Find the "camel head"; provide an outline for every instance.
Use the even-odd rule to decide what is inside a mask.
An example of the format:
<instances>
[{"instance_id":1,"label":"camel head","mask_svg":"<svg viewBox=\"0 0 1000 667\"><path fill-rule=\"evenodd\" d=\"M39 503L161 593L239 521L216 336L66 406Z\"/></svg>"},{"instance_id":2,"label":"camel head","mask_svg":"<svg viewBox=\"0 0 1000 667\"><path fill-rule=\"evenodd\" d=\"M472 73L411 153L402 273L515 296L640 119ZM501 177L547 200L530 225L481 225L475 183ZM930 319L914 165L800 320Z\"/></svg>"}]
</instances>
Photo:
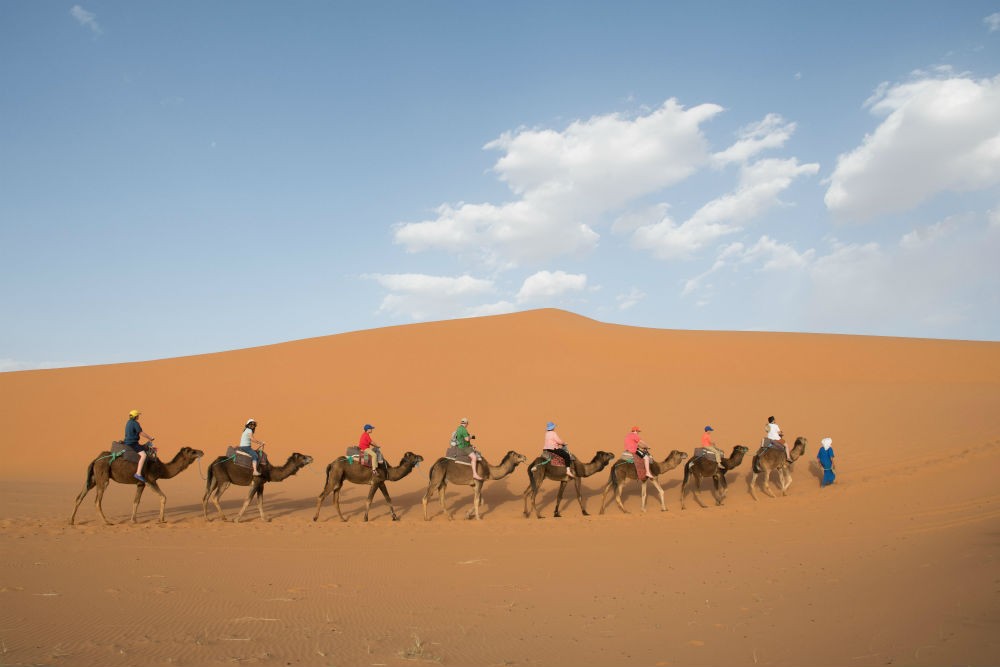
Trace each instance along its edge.
<instances>
[{"instance_id":1,"label":"camel head","mask_svg":"<svg viewBox=\"0 0 1000 667\"><path fill-rule=\"evenodd\" d=\"M291 455L288 462L296 464L299 467L303 467L309 464L313 461L313 457L296 452Z\"/></svg>"},{"instance_id":2,"label":"camel head","mask_svg":"<svg viewBox=\"0 0 1000 667\"><path fill-rule=\"evenodd\" d=\"M401 464L411 464L415 467L424 460L423 457L408 450L403 456L401 460Z\"/></svg>"},{"instance_id":3,"label":"camel head","mask_svg":"<svg viewBox=\"0 0 1000 667\"><path fill-rule=\"evenodd\" d=\"M599 463L605 466L611 461L615 458L615 454L610 453L605 451L598 451L592 460L592 463Z\"/></svg>"},{"instance_id":4,"label":"camel head","mask_svg":"<svg viewBox=\"0 0 1000 667\"><path fill-rule=\"evenodd\" d=\"M189 462L192 462L202 457L204 454L202 450L195 449L188 446L183 446L178 453L178 457Z\"/></svg>"}]
</instances>

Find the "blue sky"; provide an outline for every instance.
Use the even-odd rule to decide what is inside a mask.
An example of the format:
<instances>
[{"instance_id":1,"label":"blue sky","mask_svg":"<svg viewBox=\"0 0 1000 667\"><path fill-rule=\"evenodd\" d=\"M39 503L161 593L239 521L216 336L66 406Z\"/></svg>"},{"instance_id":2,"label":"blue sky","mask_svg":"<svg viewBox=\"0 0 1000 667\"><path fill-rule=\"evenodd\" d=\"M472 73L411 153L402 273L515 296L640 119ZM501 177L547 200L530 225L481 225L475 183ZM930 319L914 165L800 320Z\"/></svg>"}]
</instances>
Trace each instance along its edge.
<instances>
[{"instance_id":1,"label":"blue sky","mask_svg":"<svg viewBox=\"0 0 1000 667\"><path fill-rule=\"evenodd\" d=\"M657 328L794 331L991 340L1000 334L1000 3L588 2L13 2L0 3L0 370L121 362L203 353L406 323L558 307L603 321Z\"/></svg>"}]
</instances>

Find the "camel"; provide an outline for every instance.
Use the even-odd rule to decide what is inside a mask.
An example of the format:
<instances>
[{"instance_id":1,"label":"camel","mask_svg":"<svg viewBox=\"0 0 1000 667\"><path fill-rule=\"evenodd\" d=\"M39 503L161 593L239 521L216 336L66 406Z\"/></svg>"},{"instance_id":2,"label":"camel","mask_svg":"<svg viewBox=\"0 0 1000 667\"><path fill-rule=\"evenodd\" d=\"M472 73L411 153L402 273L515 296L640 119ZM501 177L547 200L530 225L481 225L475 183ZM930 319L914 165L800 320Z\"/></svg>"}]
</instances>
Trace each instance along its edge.
<instances>
[{"instance_id":1,"label":"camel","mask_svg":"<svg viewBox=\"0 0 1000 667\"><path fill-rule=\"evenodd\" d=\"M629 513L622 503L622 493L625 483L629 480L638 480L635 464L626 460L621 460L611 467L608 484L604 488L600 513L604 513L609 492L614 488L615 500L622 512ZM647 479L640 483L641 491L641 511L645 512L647 493L646 482L651 481L658 492L661 503L661 511L667 511L664 492L658 481L657 477L671 470L681 463L688 456L686 452L674 450L662 462L650 461L650 467L653 477Z\"/></svg>"},{"instance_id":2,"label":"camel","mask_svg":"<svg viewBox=\"0 0 1000 667\"><path fill-rule=\"evenodd\" d=\"M737 445L730 456L722 458L721 468L712 457L708 456L695 457L685 465L684 476L681 486L681 509L685 509L684 500L689 477L694 477L694 486L692 491L696 500L702 507L706 507L697 494L703 477L712 477L714 484L713 495L718 506L723 505L727 492L727 482L725 476L726 472L736 467L741 463L748 448L741 445Z\"/></svg>"},{"instance_id":3,"label":"camel","mask_svg":"<svg viewBox=\"0 0 1000 667\"><path fill-rule=\"evenodd\" d=\"M238 523L252 500L256 495L261 521L269 521L263 510L263 494L265 482L279 482L293 475L313 461L311 456L294 452L283 465L276 467L268 463L266 455L262 453L259 467L261 475L254 477L251 469L237 465L232 457L218 456L208 468L206 490L203 499L203 508L205 519L209 520L207 501L211 500L223 521L227 520L219 502L223 493L228 489L231 484L250 487L248 495L233 523Z\"/></svg>"},{"instance_id":4,"label":"camel","mask_svg":"<svg viewBox=\"0 0 1000 667\"><path fill-rule=\"evenodd\" d=\"M467 513L467 518L481 519L480 508L482 501L482 488L486 479L498 480L509 475L519 464L527 461L524 455L511 450L504 457L499 466L492 466L483 457L479 461L479 471L487 473L483 480L473 479L471 465L459 463L446 457L439 458L432 467L429 473L429 483L422 501L425 521L430 519L427 506L432 492L437 489L443 512L452 520L452 515L447 509L445 501L445 490L448 483L465 486L470 486L474 488L473 508Z\"/></svg>"},{"instance_id":5,"label":"camel","mask_svg":"<svg viewBox=\"0 0 1000 667\"><path fill-rule=\"evenodd\" d=\"M110 481L125 484L137 485L130 521L135 524L137 510L144 490L148 485L160 498L159 522L164 523L166 497L157 484L158 480L172 478L203 456L203 451L183 446L170 462L165 463L158 458L150 457L145 461L143 474L147 482L143 483L132 477L136 472L136 463L117 456L112 462L110 451L104 451L88 465L85 486L78 496L69 524L73 526L79 506L89 491L96 486L96 509L106 525L112 525L103 512L102 503L104 493Z\"/></svg>"},{"instance_id":6,"label":"camel","mask_svg":"<svg viewBox=\"0 0 1000 667\"><path fill-rule=\"evenodd\" d=\"M389 506L393 522L399 520L386 487L385 481L395 482L410 474L417 465L423 461L423 457L408 451L403 456L398 466L391 467L387 466L382 471L384 478L377 484L371 484L373 473L371 468L363 466L359 463L350 463L345 455L336 459L327 466L325 485L317 500L316 512L312 520L317 522L323 500L332 492L333 496L332 501L341 520L345 522L348 520L342 514L340 504L340 491L345 480L355 484L366 484L370 487L367 497L363 521L368 521L370 509L376 490L380 490Z\"/></svg>"},{"instance_id":7,"label":"camel","mask_svg":"<svg viewBox=\"0 0 1000 667\"><path fill-rule=\"evenodd\" d=\"M531 517L528 508L529 499L537 518L542 518L536 504L536 498L541 482L547 479L560 481L553 516L559 519L560 515L559 508L565 488L569 481L565 466L554 466L547 462L547 456L540 456L534 460L528 468L529 486L523 493L524 501L524 514L526 518ZM614 454L602 451L598 451L590 463L582 463L574 459L572 463L574 476L573 481L578 501L583 515L589 515L585 508L581 490L581 478L590 476L604 469L610 461L614 459Z\"/></svg>"},{"instance_id":8,"label":"camel","mask_svg":"<svg viewBox=\"0 0 1000 667\"><path fill-rule=\"evenodd\" d=\"M763 474L762 488L768 496L775 497L771 491L768 482L771 471L777 470L779 477L779 485L783 496L787 494L787 490L792 481L791 474L791 464L780 449L773 447L762 447L754 456L752 460L752 474L750 480L750 492L752 497L757 500L755 488L758 475ZM792 463L804 454L808 443L805 437L799 436L788 453Z\"/></svg>"}]
</instances>

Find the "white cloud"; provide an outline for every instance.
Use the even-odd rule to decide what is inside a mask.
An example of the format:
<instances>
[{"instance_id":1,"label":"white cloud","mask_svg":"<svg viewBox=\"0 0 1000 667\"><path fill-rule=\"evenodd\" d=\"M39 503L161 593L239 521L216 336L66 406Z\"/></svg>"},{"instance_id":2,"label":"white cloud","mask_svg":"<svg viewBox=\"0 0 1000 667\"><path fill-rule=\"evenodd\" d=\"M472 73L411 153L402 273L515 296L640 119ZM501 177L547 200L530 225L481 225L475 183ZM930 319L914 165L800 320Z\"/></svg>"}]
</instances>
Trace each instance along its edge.
<instances>
[{"instance_id":1,"label":"white cloud","mask_svg":"<svg viewBox=\"0 0 1000 667\"><path fill-rule=\"evenodd\" d=\"M770 113L763 120L745 127L739 131L739 138L734 144L723 151L716 153L712 156L712 161L719 166L731 163L744 163L752 157L763 150L782 147L794 133L796 126L794 122L787 122L778 114Z\"/></svg>"},{"instance_id":2,"label":"white cloud","mask_svg":"<svg viewBox=\"0 0 1000 667\"><path fill-rule=\"evenodd\" d=\"M94 33L100 35L102 32L101 26L97 22L95 14L86 10L79 5L74 5L69 12L72 17L81 25L89 29Z\"/></svg>"},{"instance_id":3,"label":"white cloud","mask_svg":"<svg viewBox=\"0 0 1000 667\"><path fill-rule=\"evenodd\" d=\"M439 248L455 254L473 257L493 268L547 260L554 256L585 253L596 247L600 235L593 229L607 215L637 199L684 180L707 163L710 157L700 126L723 110L716 104L703 104L687 110L671 98L657 109L633 118L618 114L609 114L572 122L565 130L525 129L505 133L483 148L504 151L492 169L517 198L505 204L444 204L437 209L434 219L396 225L393 239L413 253Z\"/></svg>"},{"instance_id":4,"label":"white cloud","mask_svg":"<svg viewBox=\"0 0 1000 667\"><path fill-rule=\"evenodd\" d=\"M636 287L632 287L629 292L617 296L618 308L623 311L632 308L646 297L646 293Z\"/></svg>"},{"instance_id":5,"label":"white cloud","mask_svg":"<svg viewBox=\"0 0 1000 667\"><path fill-rule=\"evenodd\" d=\"M995 269L995 257L1000 255L1000 228L990 222L990 214L967 214L950 217L901 235L896 243L843 243L831 238L826 253L811 249L799 252L793 246L765 237L750 247L734 242L720 251L712 268L686 281L683 294L701 305L713 303L724 290L729 307L745 309L746 322L760 321L764 327L781 330L820 331L882 335L907 335L946 336L958 326L982 336L996 329L998 309L983 309L982 303L996 304L1000 288L1000 274ZM740 273L748 270L755 274L751 280Z\"/></svg>"},{"instance_id":6,"label":"white cloud","mask_svg":"<svg viewBox=\"0 0 1000 667\"><path fill-rule=\"evenodd\" d=\"M994 13L984 18L983 22L991 33L1000 30L1000 12Z\"/></svg>"},{"instance_id":7,"label":"white cloud","mask_svg":"<svg viewBox=\"0 0 1000 667\"><path fill-rule=\"evenodd\" d=\"M517 296L517 301L521 303L542 301L555 298L570 292L578 292L586 289L587 279L586 274L569 274L562 271L551 272L547 271L540 271L526 278Z\"/></svg>"},{"instance_id":8,"label":"white cloud","mask_svg":"<svg viewBox=\"0 0 1000 667\"><path fill-rule=\"evenodd\" d=\"M819 164L799 164L796 158L785 159L765 159L741 166L739 185L736 190L713 200L702 206L687 220L679 224L666 217L659 222L638 228L633 235L633 247L650 251L661 260L686 257L723 237L741 231L745 223L781 203L778 197L799 176L817 174Z\"/></svg>"},{"instance_id":9,"label":"white cloud","mask_svg":"<svg viewBox=\"0 0 1000 667\"><path fill-rule=\"evenodd\" d=\"M371 274L362 276L376 281L389 292L383 299L378 312L407 317L416 320L470 316L470 304L494 293L495 287L492 281L466 275L454 277L419 274Z\"/></svg>"},{"instance_id":10,"label":"white cloud","mask_svg":"<svg viewBox=\"0 0 1000 667\"><path fill-rule=\"evenodd\" d=\"M978 190L1000 184L1000 77L981 80L953 76L945 79L925 78L903 84L880 86L866 103L874 115L884 115L885 119L857 148L839 157L824 199L828 209L837 214L862 220L878 215L908 210L936 194L947 191L960 192Z\"/></svg>"}]
</instances>

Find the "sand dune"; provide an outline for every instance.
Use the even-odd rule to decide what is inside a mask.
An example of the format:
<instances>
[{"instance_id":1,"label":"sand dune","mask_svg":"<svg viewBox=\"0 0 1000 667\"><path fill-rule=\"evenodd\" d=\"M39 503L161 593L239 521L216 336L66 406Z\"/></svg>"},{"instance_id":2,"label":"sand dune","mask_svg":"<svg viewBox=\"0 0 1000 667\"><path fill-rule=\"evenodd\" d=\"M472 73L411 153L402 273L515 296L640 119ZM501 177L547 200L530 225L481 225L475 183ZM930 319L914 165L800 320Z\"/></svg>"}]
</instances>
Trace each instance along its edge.
<instances>
[{"instance_id":1,"label":"sand dune","mask_svg":"<svg viewBox=\"0 0 1000 667\"><path fill-rule=\"evenodd\" d=\"M0 583L0 660L3 664L126 665L166 664L399 665L421 662L461 665L927 665L1000 663L997 566L1000 495L994 477L1000 454L1000 344L824 335L653 330L605 324L560 311L542 310L511 315L387 328L223 353L129 364L0 374L0 412L4 425L0 486L3 574ZM460 521L471 502L470 489L448 491L456 521L442 516L435 500L427 523L420 508L429 469L460 417L468 416L479 447L495 463L509 450L537 455L548 419L585 461L601 450L618 453L628 427L637 423L659 459L675 448L691 453L707 423L727 451L739 443L755 448L772 413L789 436L806 436L811 444L787 497L752 499L748 491L749 459L732 473L725 506L713 506L707 483L700 497L710 506L679 509L681 467L661 477L669 512L661 512L654 492L643 515L635 483L626 491L627 516L612 504L599 515L606 470L584 481L588 517L583 517L569 488L560 520L551 518L557 484L546 481L539 496L545 520L523 518L524 469L486 486L484 521ZM205 461L164 482L167 524L157 524L158 502L150 491L143 497L136 524L102 525L88 495L72 528L67 522L89 461L121 435L126 413L135 407L167 459L184 445L204 450ZM297 450L316 461L285 482L266 487L267 524L251 509L239 525L202 518L203 475L208 462L238 440L243 422L252 416L272 458L280 462ZM368 421L392 463L409 449L428 460L411 475L389 487L402 520L393 523L380 496L363 524L365 486L345 487L341 504L350 521L341 523L328 500L317 523L312 520L326 465L354 442ZM821 490L812 460L825 436L833 437L838 459L838 484ZM105 512L116 523L128 519L135 488L112 484L105 497ZM245 488L230 488L222 502L229 515L242 506Z\"/></svg>"}]
</instances>

